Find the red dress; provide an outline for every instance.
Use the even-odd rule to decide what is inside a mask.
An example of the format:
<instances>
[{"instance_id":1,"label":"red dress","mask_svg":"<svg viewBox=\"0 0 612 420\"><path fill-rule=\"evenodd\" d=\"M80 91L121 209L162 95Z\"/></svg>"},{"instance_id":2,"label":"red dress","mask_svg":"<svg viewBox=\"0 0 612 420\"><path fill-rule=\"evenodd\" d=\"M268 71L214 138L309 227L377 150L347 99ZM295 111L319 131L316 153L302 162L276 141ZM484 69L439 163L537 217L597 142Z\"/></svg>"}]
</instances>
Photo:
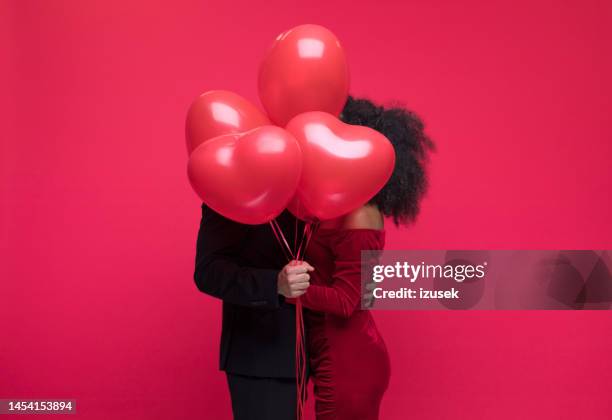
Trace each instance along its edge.
<instances>
[{"instance_id":1,"label":"red dress","mask_svg":"<svg viewBox=\"0 0 612 420\"><path fill-rule=\"evenodd\" d=\"M381 400L389 382L390 370L389 360L385 344L376 327L371 312L361 309L361 250L378 250L384 247L385 231L370 229L319 229L313 236L306 252L305 260L316 269L311 274L311 284L306 293L300 298L305 308L306 337L314 386L316 414L317 420L378 420Z\"/></svg>"}]
</instances>

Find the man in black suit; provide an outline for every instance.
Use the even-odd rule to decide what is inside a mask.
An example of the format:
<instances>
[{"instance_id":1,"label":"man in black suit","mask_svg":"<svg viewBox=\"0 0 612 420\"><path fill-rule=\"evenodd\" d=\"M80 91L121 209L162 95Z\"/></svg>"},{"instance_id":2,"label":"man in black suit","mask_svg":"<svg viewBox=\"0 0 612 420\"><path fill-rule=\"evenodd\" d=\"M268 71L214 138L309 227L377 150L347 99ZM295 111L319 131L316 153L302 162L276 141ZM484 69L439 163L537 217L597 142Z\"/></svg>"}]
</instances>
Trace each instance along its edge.
<instances>
[{"instance_id":1,"label":"man in black suit","mask_svg":"<svg viewBox=\"0 0 612 420\"><path fill-rule=\"evenodd\" d=\"M223 300L223 313L220 349L220 369L226 372L235 420L290 420L296 417L297 393L295 371L295 307L284 299L297 297L304 293L309 285L309 272L313 269L306 263L288 264L285 256L269 225L242 225L226 218L202 204L202 217L198 237L194 278L199 291ZM297 220L285 210L277 220L289 243L293 244ZM303 226L299 221L298 232L302 232Z\"/></svg>"}]
</instances>

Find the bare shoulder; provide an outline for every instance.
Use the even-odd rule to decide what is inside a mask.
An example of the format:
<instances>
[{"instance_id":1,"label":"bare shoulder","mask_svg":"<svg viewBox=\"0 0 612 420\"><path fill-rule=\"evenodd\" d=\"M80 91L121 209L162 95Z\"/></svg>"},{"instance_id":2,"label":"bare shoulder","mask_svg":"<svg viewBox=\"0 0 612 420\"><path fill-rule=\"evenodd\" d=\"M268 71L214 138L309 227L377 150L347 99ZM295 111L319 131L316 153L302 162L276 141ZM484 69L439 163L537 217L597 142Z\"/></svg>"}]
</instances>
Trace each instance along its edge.
<instances>
[{"instance_id":1,"label":"bare shoulder","mask_svg":"<svg viewBox=\"0 0 612 420\"><path fill-rule=\"evenodd\" d=\"M361 207L346 215L343 219L343 229L369 229L382 230L384 227L384 217L375 205L367 205Z\"/></svg>"}]
</instances>

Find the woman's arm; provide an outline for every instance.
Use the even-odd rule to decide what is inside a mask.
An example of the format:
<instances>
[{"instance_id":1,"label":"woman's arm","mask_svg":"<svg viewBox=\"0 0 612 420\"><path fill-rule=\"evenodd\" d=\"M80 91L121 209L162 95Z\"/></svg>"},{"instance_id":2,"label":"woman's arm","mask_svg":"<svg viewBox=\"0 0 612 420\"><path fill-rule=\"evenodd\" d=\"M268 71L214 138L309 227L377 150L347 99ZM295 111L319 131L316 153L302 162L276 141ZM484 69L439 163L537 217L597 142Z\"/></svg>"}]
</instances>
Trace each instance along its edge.
<instances>
[{"instance_id":1,"label":"woman's arm","mask_svg":"<svg viewBox=\"0 0 612 420\"><path fill-rule=\"evenodd\" d=\"M347 318L359 307L360 301L360 285L349 281L338 280L340 279L334 275L334 282L331 286L315 285L311 284L305 294L299 298L305 307L315 311L329 313L340 317Z\"/></svg>"},{"instance_id":2,"label":"woman's arm","mask_svg":"<svg viewBox=\"0 0 612 420\"><path fill-rule=\"evenodd\" d=\"M380 249L383 244L377 231L373 230L343 231L334 248L334 270L330 285L311 284L306 293L300 299L306 308L316 311L328 313L338 316L348 318L360 307L361 297L361 250Z\"/></svg>"}]
</instances>

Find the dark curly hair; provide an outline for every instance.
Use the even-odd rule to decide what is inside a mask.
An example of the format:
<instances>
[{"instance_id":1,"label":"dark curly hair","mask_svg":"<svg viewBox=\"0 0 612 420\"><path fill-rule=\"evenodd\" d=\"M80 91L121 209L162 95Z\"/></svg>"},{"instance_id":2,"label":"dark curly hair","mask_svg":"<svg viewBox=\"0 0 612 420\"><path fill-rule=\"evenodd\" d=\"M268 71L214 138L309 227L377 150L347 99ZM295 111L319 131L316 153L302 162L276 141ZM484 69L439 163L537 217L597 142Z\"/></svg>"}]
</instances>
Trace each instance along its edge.
<instances>
[{"instance_id":1,"label":"dark curly hair","mask_svg":"<svg viewBox=\"0 0 612 420\"><path fill-rule=\"evenodd\" d=\"M435 145L424 131L424 125L422 121L415 113L398 105L387 107L378 106L366 98L354 98L350 95L339 118L345 123L366 126L378 131L387 137L394 147L396 156L395 167L391 177L385 186L370 200L369 204L375 204L384 216L392 217L395 224L409 224L415 220L420 210L420 202L427 189L428 181L426 170L426 164L429 152L435 150Z\"/></svg>"}]
</instances>

